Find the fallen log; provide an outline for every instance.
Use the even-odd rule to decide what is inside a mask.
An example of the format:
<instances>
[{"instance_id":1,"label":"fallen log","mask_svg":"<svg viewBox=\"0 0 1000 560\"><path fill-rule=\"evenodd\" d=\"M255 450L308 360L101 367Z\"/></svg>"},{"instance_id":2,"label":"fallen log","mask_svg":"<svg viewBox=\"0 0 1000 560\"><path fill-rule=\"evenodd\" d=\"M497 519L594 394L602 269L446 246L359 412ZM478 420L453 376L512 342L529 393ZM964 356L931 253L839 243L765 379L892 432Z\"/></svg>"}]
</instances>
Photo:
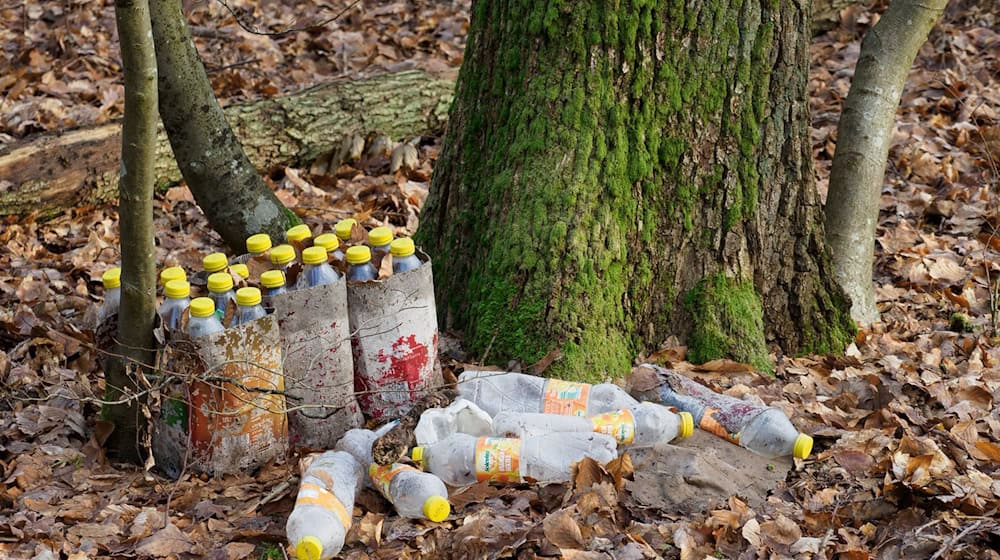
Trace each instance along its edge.
<instances>
[{"instance_id":1,"label":"fallen log","mask_svg":"<svg viewBox=\"0 0 1000 560\"><path fill-rule=\"evenodd\" d=\"M452 96L454 80L418 71L405 71L359 80L339 80L318 85L290 95L228 106L225 113L251 161L262 173L283 165L303 165L336 148L345 136L375 132L395 138L411 136L439 128L445 120ZM0 150L0 216L34 214L40 218L52 217L67 209L90 203L109 201L117 198L120 155L121 125L115 123L65 132L52 133ZM157 188L162 189L179 182L181 178L164 131L160 126L157 138L156 161Z\"/></svg>"}]
</instances>

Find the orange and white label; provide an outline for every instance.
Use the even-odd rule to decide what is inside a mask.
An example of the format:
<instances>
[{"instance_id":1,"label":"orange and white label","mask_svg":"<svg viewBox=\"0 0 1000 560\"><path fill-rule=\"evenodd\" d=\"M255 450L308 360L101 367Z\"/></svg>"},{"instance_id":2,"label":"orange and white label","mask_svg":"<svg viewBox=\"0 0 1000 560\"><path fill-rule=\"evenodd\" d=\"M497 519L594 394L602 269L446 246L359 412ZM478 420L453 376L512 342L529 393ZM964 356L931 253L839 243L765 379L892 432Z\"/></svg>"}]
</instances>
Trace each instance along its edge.
<instances>
[{"instance_id":1,"label":"orange and white label","mask_svg":"<svg viewBox=\"0 0 1000 560\"><path fill-rule=\"evenodd\" d=\"M369 469L369 477L372 483L381 493L386 499L391 501L390 492L390 487L392 479L401 472L409 470L416 471L417 469L408 465L397 463L383 466L372 463Z\"/></svg>"},{"instance_id":2,"label":"orange and white label","mask_svg":"<svg viewBox=\"0 0 1000 560\"><path fill-rule=\"evenodd\" d=\"M475 453L476 475L478 481L485 481L509 483L517 483L522 481L519 471L519 463L521 451L521 440L513 438L480 437L477 441Z\"/></svg>"},{"instance_id":3,"label":"orange and white label","mask_svg":"<svg viewBox=\"0 0 1000 560\"><path fill-rule=\"evenodd\" d=\"M317 484L307 482L303 482L300 486L295 505L315 505L327 510L334 514L338 519L345 530L350 528L352 519L350 514L340 500L329 490Z\"/></svg>"},{"instance_id":4,"label":"orange and white label","mask_svg":"<svg viewBox=\"0 0 1000 560\"><path fill-rule=\"evenodd\" d=\"M732 434L720 423L716 420L715 415L718 411L712 408L706 408L704 413L699 423L699 427L704 430L717 436L727 440L735 444L739 444L739 434Z\"/></svg>"},{"instance_id":5,"label":"orange and white label","mask_svg":"<svg viewBox=\"0 0 1000 560\"><path fill-rule=\"evenodd\" d=\"M586 416L589 391L591 386L587 384L551 379L546 384L543 409L544 413L565 415Z\"/></svg>"},{"instance_id":6,"label":"orange and white label","mask_svg":"<svg viewBox=\"0 0 1000 560\"><path fill-rule=\"evenodd\" d=\"M620 409L622 410L602 414L594 416L591 419L595 432L602 433L614 437L618 444L629 444L634 441L635 433L635 422L633 414L627 409Z\"/></svg>"}]
</instances>

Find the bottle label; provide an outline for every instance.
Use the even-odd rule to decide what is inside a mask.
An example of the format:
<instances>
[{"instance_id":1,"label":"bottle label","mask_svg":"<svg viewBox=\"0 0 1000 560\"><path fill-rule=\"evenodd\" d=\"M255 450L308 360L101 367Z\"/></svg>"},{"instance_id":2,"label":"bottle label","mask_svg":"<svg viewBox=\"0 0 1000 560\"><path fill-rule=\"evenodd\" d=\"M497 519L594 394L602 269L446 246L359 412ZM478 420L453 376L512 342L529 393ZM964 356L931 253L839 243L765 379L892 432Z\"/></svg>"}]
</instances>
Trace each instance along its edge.
<instances>
[{"instance_id":1,"label":"bottle label","mask_svg":"<svg viewBox=\"0 0 1000 560\"><path fill-rule=\"evenodd\" d=\"M511 483L516 483L521 481L519 470L519 464L521 448L521 439L510 438L480 437L477 441L475 455L476 476L478 481L485 481Z\"/></svg>"},{"instance_id":2,"label":"bottle label","mask_svg":"<svg viewBox=\"0 0 1000 560\"><path fill-rule=\"evenodd\" d=\"M390 491L391 482L394 477L401 472L409 470L416 471L418 470L408 465L397 463L383 466L372 463L369 469L369 477L372 483L381 493L385 498L391 502Z\"/></svg>"},{"instance_id":3,"label":"bottle label","mask_svg":"<svg viewBox=\"0 0 1000 560\"><path fill-rule=\"evenodd\" d=\"M567 415L582 416L586 415L590 384L580 383L551 379L546 384L543 407L544 413Z\"/></svg>"},{"instance_id":4,"label":"bottle label","mask_svg":"<svg viewBox=\"0 0 1000 560\"><path fill-rule=\"evenodd\" d=\"M618 411L606 413L591 417L595 432L602 433L614 437L618 444L629 444L634 441L635 433L635 423L633 414L627 409L622 409Z\"/></svg>"},{"instance_id":5,"label":"bottle label","mask_svg":"<svg viewBox=\"0 0 1000 560\"><path fill-rule=\"evenodd\" d=\"M699 427L704 430L717 436L727 440L735 444L739 444L739 434L730 433L715 417L719 410L712 408L706 408L704 413L699 423Z\"/></svg>"},{"instance_id":6,"label":"bottle label","mask_svg":"<svg viewBox=\"0 0 1000 560\"><path fill-rule=\"evenodd\" d=\"M327 510L334 514L339 520L345 531L351 527L351 516L339 499L332 492L317 484L308 482L303 482L300 486L295 505L296 508L300 505L315 505Z\"/></svg>"}]
</instances>

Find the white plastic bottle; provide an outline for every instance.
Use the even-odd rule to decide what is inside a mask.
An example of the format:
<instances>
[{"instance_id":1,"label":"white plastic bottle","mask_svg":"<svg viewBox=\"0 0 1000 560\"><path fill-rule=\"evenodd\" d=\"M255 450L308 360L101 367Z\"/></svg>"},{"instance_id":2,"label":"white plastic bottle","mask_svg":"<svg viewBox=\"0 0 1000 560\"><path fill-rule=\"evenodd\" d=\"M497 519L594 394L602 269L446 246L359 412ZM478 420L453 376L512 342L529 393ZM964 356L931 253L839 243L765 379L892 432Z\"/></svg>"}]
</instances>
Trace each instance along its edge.
<instances>
[{"instance_id":1,"label":"white plastic bottle","mask_svg":"<svg viewBox=\"0 0 1000 560\"><path fill-rule=\"evenodd\" d=\"M418 269L422 263L415 254L415 246L411 238L400 238L392 241L390 248L390 252L392 256L393 274L400 274L412 270Z\"/></svg>"},{"instance_id":2,"label":"white plastic bottle","mask_svg":"<svg viewBox=\"0 0 1000 560\"><path fill-rule=\"evenodd\" d=\"M190 336L194 338L224 331L224 327L215 312L215 307L213 302L210 298L204 297L200 297L191 301L190 306L190 316L187 327L186 333Z\"/></svg>"},{"instance_id":3,"label":"white plastic bottle","mask_svg":"<svg viewBox=\"0 0 1000 560\"><path fill-rule=\"evenodd\" d=\"M190 306L190 285L187 281L181 280L171 280L165 285L164 290L165 298L161 304L158 311L163 325L166 328L175 330L180 328L183 312Z\"/></svg>"},{"instance_id":4,"label":"white plastic bottle","mask_svg":"<svg viewBox=\"0 0 1000 560\"><path fill-rule=\"evenodd\" d=\"M483 481L506 483L519 483L527 479L539 482L564 482L570 480L572 464L588 456L603 465L617 457L616 442L611 436L592 432L571 432L546 435L522 439L513 438L477 437L459 433L426 447L420 446L413 448L411 455L424 469L436 475L449 485L461 486Z\"/></svg>"},{"instance_id":5,"label":"white plastic bottle","mask_svg":"<svg viewBox=\"0 0 1000 560\"><path fill-rule=\"evenodd\" d=\"M259 289L254 287L244 287L236 291L237 310L232 319L230 327L234 327L242 324L251 322L259 319L265 317L267 313L261 304L262 299L261 294Z\"/></svg>"},{"instance_id":6,"label":"white plastic bottle","mask_svg":"<svg viewBox=\"0 0 1000 560\"><path fill-rule=\"evenodd\" d=\"M394 237L392 229L386 226L380 226L369 231L368 236L368 243L372 250L384 253L388 253Z\"/></svg>"},{"instance_id":7,"label":"white plastic bottle","mask_svg":"<svg viewBox=\"0 0 1000 560\"><path fill-rule=\"evenodd\" d=\"M650 446L690 436L694 428L692 416L687 411L676 414L665 407L654 403L640 403L631 407L593 416L589 418L539 413L499 412L493 419L493 430L497 436L523 438L562 432L598 432L612 436L621 446Z\"/></svg>"},{"instance_id":8,"label":"white plastic bottle","mask_svg":"<svg viewBox=\"0 0 1000 560\"><path fill-rule=\"evenodd\" d=\"M371 263L371 248L361 245L356 245L347 249L346 254L346 260L349 266L347 274L347 280L354 282L376 280L378 277L378 272Z\"/></svg>"},{"instance_id":9,"label":"white plastic bottle","mask_svg":"<svg viewBox=\"0 0 1000 560\"><path fill-rule=\"evenodd\" d=\"M120 307L121 293L121 271L120 267L114 267L102 273L102 282L104 289L104 299L98 313L98 323L102 323L109 317L118 313Z\"/></svg>"},{"instance_id":10,"label":"white plastic bottle","mask_svg":"<svg viewBox=\"0 0 1000 560\"><path fill-rule=\"evenodd\" d=\"M462 397L473 402L492 416L502 411L523 412L542 412L552 414L587 416L620 410L638 404L623 388L609 383L595 385L551 379L511 372L466 371L459 376L458 391Z\"/></svg>"},{"instance_id":11,"label":"white plastic bottle","mask_svg":"<svg viewBox=\"0 0 1000 560\"><path fill-rule=\"evenodd\" d=\"M209 275L207 282L207 286L209 293L208 297L212 300L215 307L215 312L221 320L225 315L227 307L230 301L235 302L235 294L233 290L234 285L232 277L228 272L222 272Z\"/></svg>"},{"instance_id":12,"label":"white plastic bottle","mask_svg":"<svg viewBox=\"0 0 1000 560\"><path fill-rule=\"evenodd\" d=\"M340 240L335 234L325 233L315 237L313 241L313 246L320 246L327 250L328 256L336 259L340 261L344 261L345 257L343 252L340 249Z\"/></svg>"},{"instance_id":13,"label":"white plastic bottle","mask_svg":"<svg viewBox=\"0 0 1000 560\"><path fill-rule=\"evenodd\" d=\"M296 557L300 560L327 560L337 555L343 547L345 538L352 521L351 517L356 493L360 486L364 469L351 454L339 451L328 451L315 457L302 477L295 505L286 524L287 541L294 547Z\"/></svg>"},{"instance_id":14,"label":"white plastic bottle","mask_svg":"<svg viewBox=\"0 0 1000 560\"><path fill-rule=\"evenodd\" d=\"M296 284L296 289L302 289L309 288L321 285L332 284L338 281L340 277L338 273L327 263L328 258L326 249L320 246L312 246L303 251L303 257L304 268L300 274Z\"/></svg>"}]
</instances>

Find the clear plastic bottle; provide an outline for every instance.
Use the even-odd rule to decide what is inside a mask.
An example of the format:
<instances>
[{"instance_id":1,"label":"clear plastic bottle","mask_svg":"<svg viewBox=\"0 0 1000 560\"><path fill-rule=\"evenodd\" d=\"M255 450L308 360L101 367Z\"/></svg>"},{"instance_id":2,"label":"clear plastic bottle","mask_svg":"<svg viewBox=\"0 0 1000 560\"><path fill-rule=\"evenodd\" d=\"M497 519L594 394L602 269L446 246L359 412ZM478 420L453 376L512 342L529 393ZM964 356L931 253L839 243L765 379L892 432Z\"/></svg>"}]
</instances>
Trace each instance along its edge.
<instances>
[{"instance_id":1,"label":"clear plastic bottle","mask_svg":"<svg viewBox=\"0 0 1000 560\"><path fill-rule=\"evenodd\" d=\"M303 475L295 504L286 524L287 541L294 547L296 557L300 560L327 560L337 555L342 549L346 535L352 523L351 517L356 493L360 487L363 475L363 467L351 454L340 451L328 451L315 457Z\"/></svg>"},{"instance_id":2,"label":"clear plastic bottle","mask_svg":"<svg viewBox=\"0 0 1000 560\"><path fill-rule=\"evenodd\" d=\"M296 283L296 289L304 289L327 284L332 284L339 280L340 276L327 262L327 252L323 247L317 246L307 248L303 252L303 261L305 266Z\"/></svg>"},{"instance_id":3,"label":"clear plastic bottle","mask_svg":"<svg viewBox=\"0 0 1000 560\"><path fill-rule=\"evenodd\" d=\"M202 261L205 272L209 274L220 272L225 270L228 265L228 260L225 254L220 252L212 253L205 256Z\"/></svg>"},{"instance_id":4,"label":"clear plastic bottle","mask_svg":"<svg viewBox=\"0 0 1000 560\"><path fill-rule=\"evenodd\" d=\"M358 245L347 249L346 256L346 260L349 266L347 274L347 280L355 282L375 280L378 278L378 272L371 263L371 250L368 246Z\"/></svg>"},{"instance_id":5,"label":"clear plastic bottle","mask_svg":"<svg viewBox=\"0 0 1000 560\"><path fill-rule=\"evenodd\" d=\"M258 233L247 238L246 243L247 252L253 257L265 256L272 247L272 242L268 234L264 233Z\"/></svg>"},{"instance_id":6,"label":"clear plastic bottle","mask_svg":"<svg viewBox=\"0 0 1000 560\"><path fill-rule=\"evenodd\" d=\"M285 282L285 277L283 272L278 270L270 270L262 273L260 277L260 282L265 290L263 297L263 305L266 311L273 311L273 307L272 298L280 294L288 292Z\"/></svg>"},{"instance_id":7,"label":"clear plastic bottle","mask_svg":"<svg viewBox=\"0 0 1000 560\"><path fill-rule=\"evenodd\" d=\"M313 242L313 246L320 246L327 250L328 256L336 259L340 261L344 261L345 255L340 249L340 240L335 234L325 233L314 238Z\"/></svg>"},{"instance_id":8,"label":"clear plastic bottle","mask_svg":"<svg viewBox=\"0 0 1000 560\"><path fill-rule=\"evenodd\" d=\"M183 268L178 266L172 266L174 267L169 267L162 270L159 276L161 287L165 286L167 282L174 280L187 280L187 275Z\"/></svg>"},{"instance_id":9,"label":"clear plastic bottle","mask_svg":"<svg viewBox=\"0 0 1000 560\"><path fill-rule=\"evenodd\" d=\"M191 301L190 306L190 316L187 327L186 333L192 337L199 337L224 331L224 327L215 312L215 306L212 300L206 297L199 297Z\"/></svg>"},{"instance_id":10,"label":"clear plastic bottle","mask_svg":"<svg viewBox=\"0 0 1000 560\"><path fill-rule=\"evenodd\" d=\"M250 274L249 269L247 265L242 263L237 263L229 266L229 270L232 274L236 274L238 276L244 281L248 279Z\"/></svg>"},{"instance_id":11,"label":"clear plastic bottle","mask_svg":"<svg viewBox=\"0 0 1000 560\"><path fill-rule=\"evenodd\" d=\"M562 432L587 432L592 431L612 436L621 446L650 446L690 436L694 428L692 416L686 412L675 413L663 406L655 403L640 403L631 407L586 418L582 417L537 413L501 412L493 418L493 431L497 436L523 438Z\"/></svg>"},{"instance_id":12,"label":"clear plastic bottle","mask_svg":"<svg viewBox=\"0 0 1000 560\"><path fill-rule=\"evenodd\" d=\"M352 235L353 226L358 222L352 218L348 218L339 221L335 225L335 233L342 243L343 242L350 243Z\"/></svg>"},{"instance_id":13,"label":"clear plastic bottle","mask_svg":"<svg viewBox=\"0 0 1000 560\"><path fill-rule=\"evenodd\" d=\"M267 313L261 304L262 299L261 294L259 289L254 287L244 287L236 291L237 310L232 319L230 327L234 327L239 325L257 320L266 316Z\"/></svg>"},{"instance_id":14,"label":"clear plastic bottle","mask_svg":"<svg viewBox=\"0 0 1000 560\"><path fill-rule=\"evenodd\" d=\"M118 313L120 307L121 295L121 271L120 267L114 267L109 269L102 274L102 282L104 289L104 299L98 313L98 324L102 323L108 318Z\"/></svg>"},{"instance_id":15,"label":"clear plastic bottle","mask_svg":"<svg viewBox=\"0 0 1000 560\"><path fill-rule=\"evenodd\" d=\"M454 434L432 445L414 447L410 456L426 470L436 475L449 485L461 486L483 481L507 483L519 483L528 478L538 482L564 482L570 480L572 464L588 456L603 465L617 457L616 442L611 436L592 432L572 432L546 435L522 439L513 438L477 437L459 433Z\"/></svg>"},{"instance_id":16,"label":"clear plastic bottle","mask_svg":"<svg viewBox=\"0 0 1000 560\"><path fill-rule=\"evenodd\" d=\"M400 238L392 241L390 248L390 252L392 256L393 270L393 274L398 274L419 268L422 263L415 254L415 246L412 238Z\"/></svg>"},{"instance_id":17,"label":"clear plastic bottle","mask_svg":"<svg viewBox=\"0 0 1000 560\"><path fill-rule=\"evenodd\" d=\"M183 312L190 306L190 285L187 281L181 280L171 280L164 286L164 293L165 297L158 310L162 323L165 328L175 330L180 328Z\"/></svg>"},{"instance_id":18,"label":"clear plastic bottle","mask_svg":"<svg viewBox=\"0 0 1000 560\"><path fill-rule=\"evenodd\" d=\"M389 253L391 244L393 240L394 236L392 229L386 226L379 226L369 231L368 236L368 243L372 250L381 252L385 254Z\"/></svg>"},{"instance_id":19,"label":"clear plastic bottle","mask_svg":"<svg viewBox=\"0 0 1000 560\"><path fill-rule=\"evenodd\" d=\"M287 273L288 268L293 264L296 258L296 253L294 247L290 245L284 244L273 247L270 251L270 258L272 265L272 269L281 270Z\"/></svg>"},{"instance_id":20,"label":"clear plastic bottle","mask_svg":"<svg viewBox=\"0 0 1000 560\"><path fill-rule=\"evenodd\" d=\"M639 404L623 388L609 383L595 385L543 378L519 373L487 371L466 371L459 377L458 390L462 397L473 402L492 416L502 411L523 412L541 412L555 414L586 416L612 412Z\"/></svg>"},{"instance_id":21,"label":"clear plastic bottle","mask_svg":"<svg viewBox=\"0 0 1000 560\"><path fill-rule=\"evenodd\" d=\"M226 310L230 301L235 302L235 294L233 290L234 285L232 277L228 272L222 272L209 275L207 282L207 286L209 293L209 298L212 300L215 307L215 311L220 320L225 316Z\"/></svg>"}]
</instances>

